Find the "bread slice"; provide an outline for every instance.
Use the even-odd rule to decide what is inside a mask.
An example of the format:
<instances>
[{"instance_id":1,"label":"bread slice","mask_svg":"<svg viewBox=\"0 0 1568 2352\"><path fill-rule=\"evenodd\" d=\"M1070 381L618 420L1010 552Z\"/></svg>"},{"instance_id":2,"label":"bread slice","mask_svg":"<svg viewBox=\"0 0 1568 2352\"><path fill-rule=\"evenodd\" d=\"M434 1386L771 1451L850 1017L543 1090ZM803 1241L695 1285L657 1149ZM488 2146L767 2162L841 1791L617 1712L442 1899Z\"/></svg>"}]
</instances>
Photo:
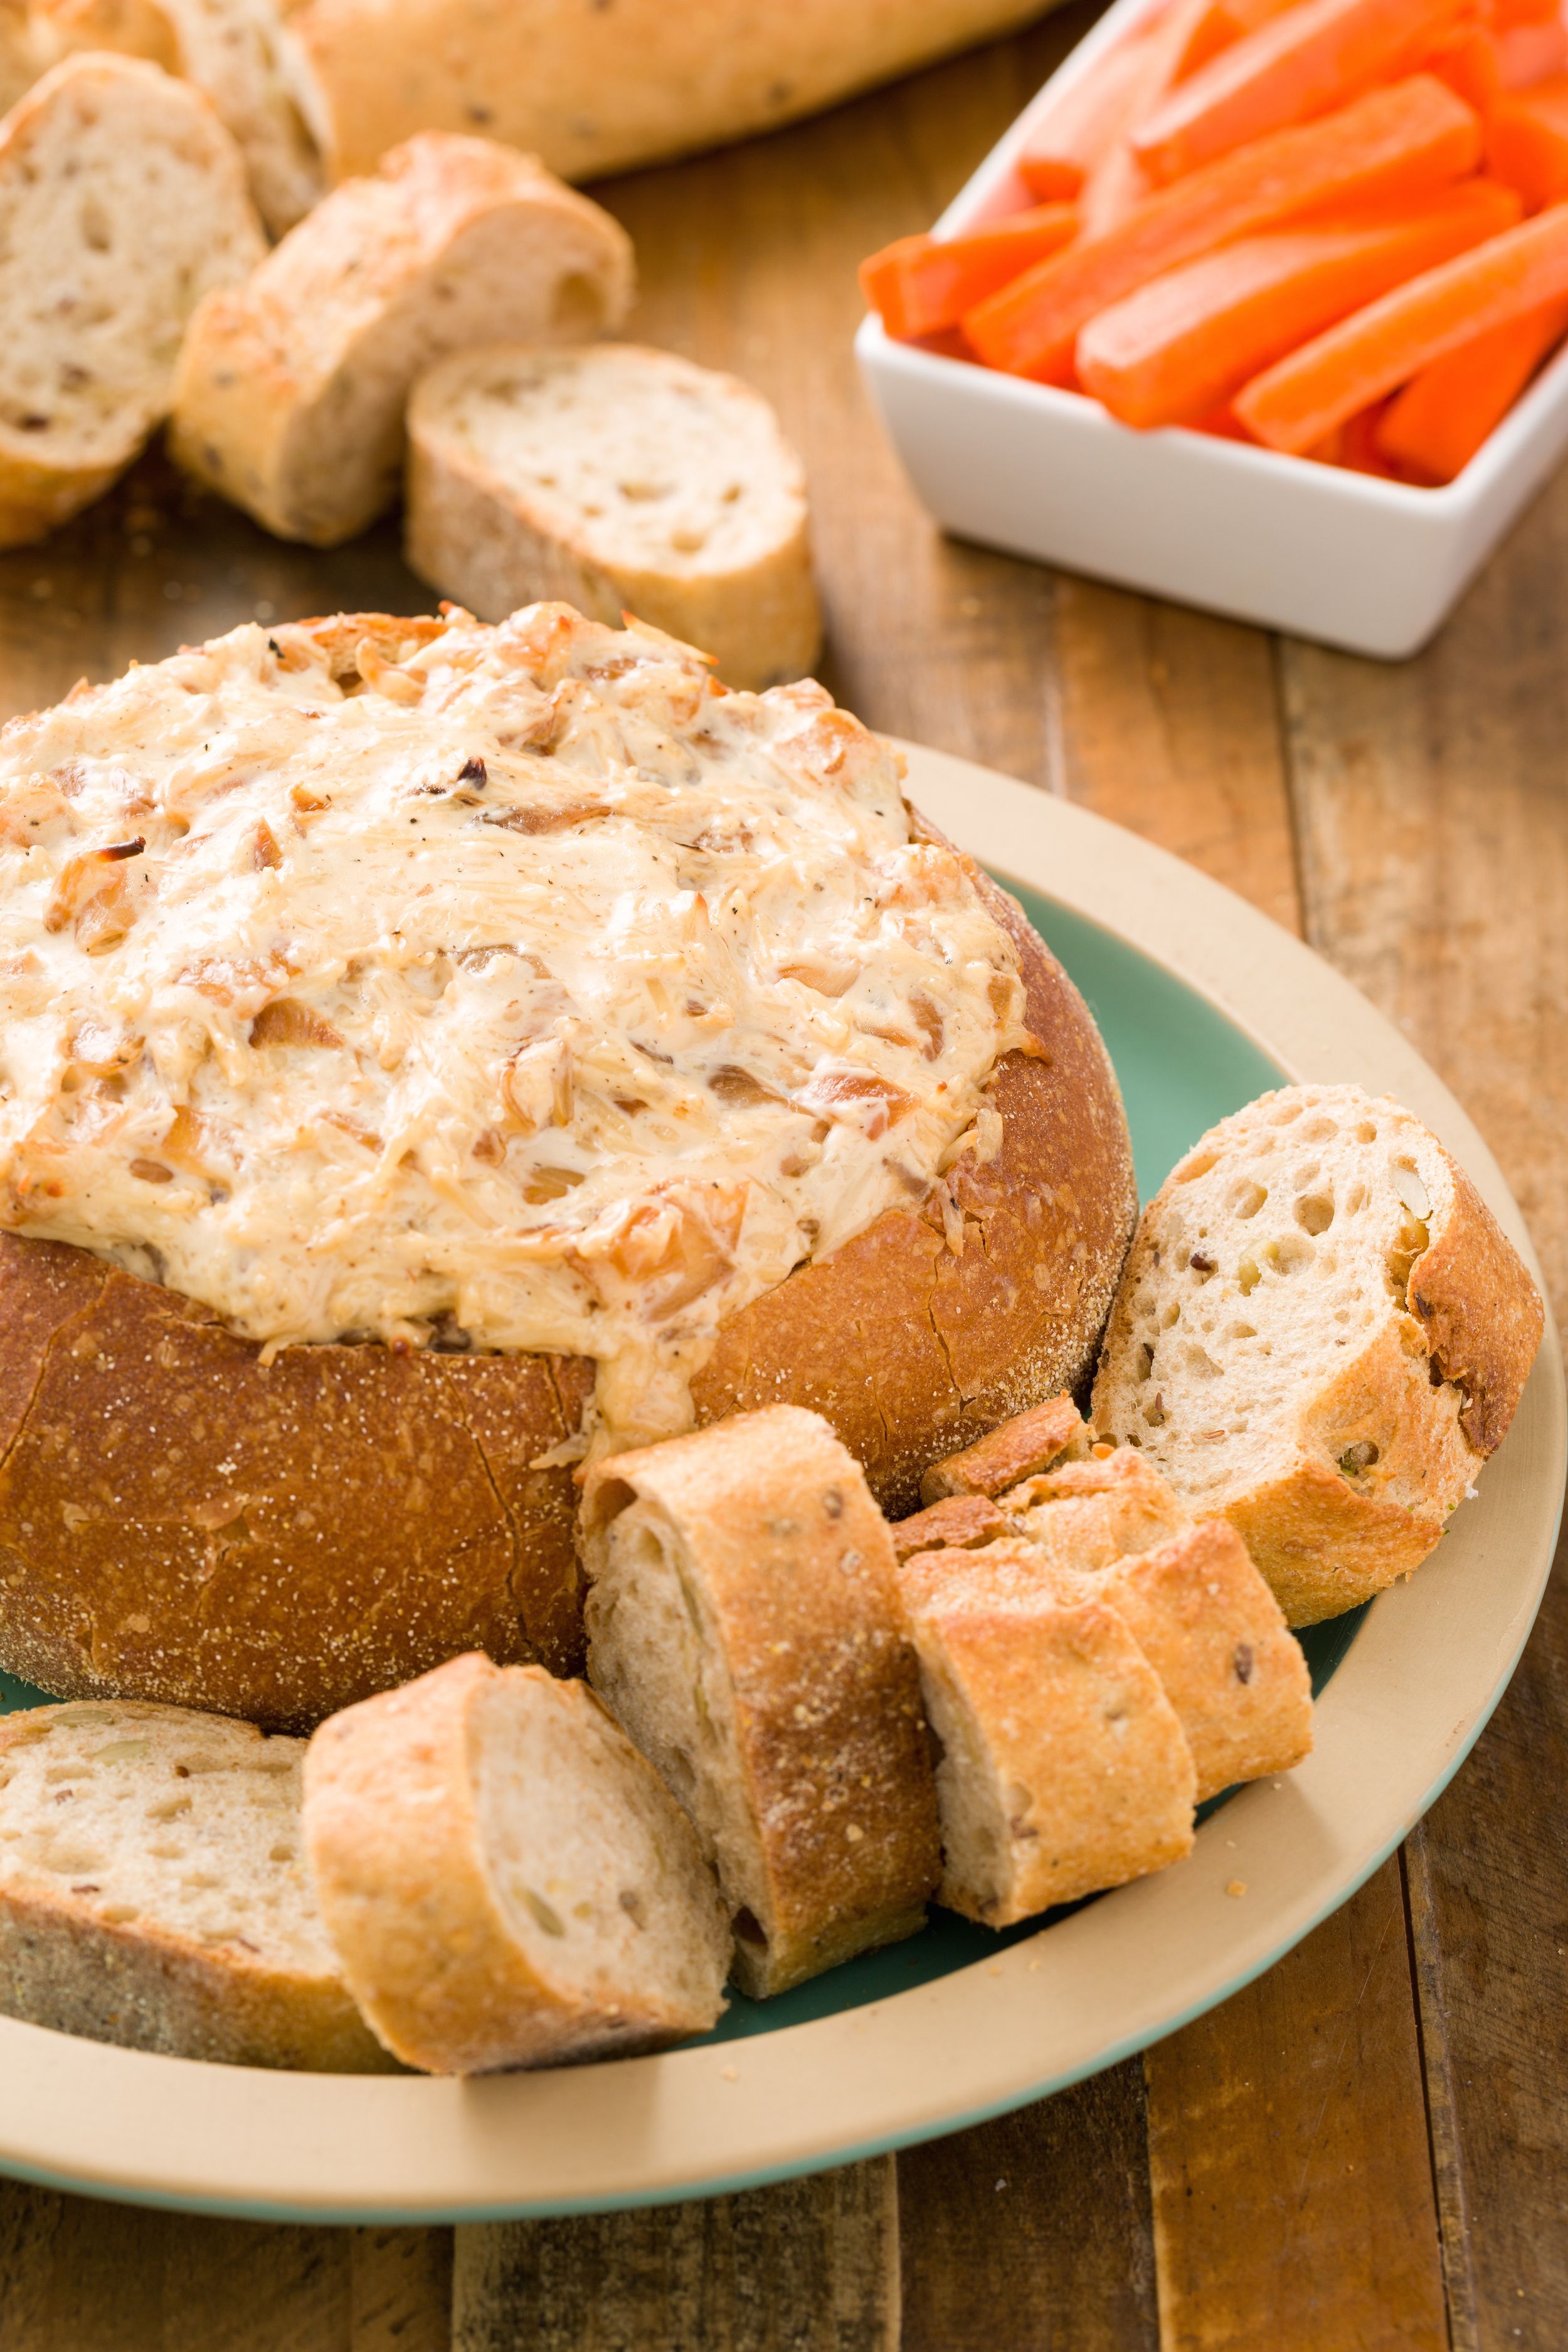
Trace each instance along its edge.
<instances>
[{"instance_id":1,"label":"bread slice","mask_svg":"<svg viewBox=\"0 0 1568 2352\"><path fill-rule=\"evenodd\" d=\"M325 184L320 155L291 91L289 59L273 0L35 0L35 17L42 37L62 51L100 50L143 58L192 83L206 96L244 156L254 202L270 233L280 236L320 199Z\"/></svg>"},{"instance_id":2,"label":"bread slice","mask_svg":"<svg viewBox=\"0 0 1568 2352\"><path fill-rule=\"evenodd\" d=\"M774 1994L863 1950L916 1931L940 1869L936 1804L921 1717L918 1670L900 1608L891 1540L858 1465L817 1414L781 1405L590 1466L584 1489L583 1531L590 1675L626 1729L676 1791L715 1864L735 1931L734 1980L751 1995Z\"/></svg>"},{"instance_id":3,"label":"bread slice","mask_svg":"<svg viewBox=\"0 0 1568 2352\"><path fill-rule=\"evenodd\" d=\"M991 1927L1002 1927L1046 1908L1158 1870L1191 1851L1196 1787L1193 1758L1175 1710L1138 1643L1112 1609L1065 1581L1058 1585L1026 1545L1002 1540L979 1552L944 1551L916 1558L899 1571L919 1654L923 1703L939 1748L936 1773L944 1853L940 1901Z\"/></svg>"},{"instance_id":4,"label":"bread slice","mask_svg":"<svg viewBox=\"0 0 1568 2352\"><path fill-rule=\"evenodd\" d=\"M237 2064L336 2072L382 2071L391 2063L358 2014L323 1927L302 1855L299 1812L303 1740L269 1737L234 1720L152 1705L111 1701L42 1706L0 1722L0 2011L38 2025L134 2048Z\"/></svg>"},{"instance_id":5,"label":"bread slice","mask_svg":"<svg viewBox=\"0 0 1568 2352\"><path fill-rule=\"evenodd\" d=\"M931 1465L921 1479L921 1500L930 1507L944 1497L965 1496L997 1496L1065 1458L1079 1459L1089 1452L1090 1433L1071 1397L1064 1394L1009 1419L972 1445Z\"/></svg>"},{"instance_id":6,"label":"bread slice","mask_svg":"<svg viewBox=\"0 0 1568 2352\"><path fill-rule=\"evenodd\" d=\"M1142 1450L1197 1517L1226 1518L1238 1530L1294 1625L1306 1625L1351 1608L1420 1565L1508 1427L1541 1338L1543 1307L1528 1273L1468 1180L1435 1138L1399 1105L1350 1086L1307 1086L1273 1092L1217 1126L1180 1162L1144 1213L1112 1311L1093 1396L1099 1429Z\"/></svg>"},{"instance_id":7,"label":"bread slice","mask_svg":"<svg viewBox=\"0 0 1568 2352\"><path fill-rule=\"evenodd\" d=\"M470 1654L330 1718L312 1737L305 1770L304 1832L319 1901L350 1986L374 2031L395 2055L428 2072L461 2074L647 2050L711 2026L721 2012L729 1937L715 1889L682 1812L585 1685Z\"/></svg>"},{"instance_id":8,"label":"bread slice","mask_svg":"<svg viewBox=\"0 0 1568 2352\"><path fill-rule=\"evenodd\" d=\"M415 378L446 352L506 334L548 344L613 328L630 303L634 275L630 240L606 212L558 182L533 160L485 140L428 132L385 154L375 175L343 184L288 234L244 288L209 299L194 319L182 360L170 442L177 462L284 538L331 547L363 529L396 497L403 464L406 397Z\"/></svg>"},{"instance_id":9,"label":"bread slice","mask_svg":"<svg viewBox=\"0 0 1568 2352\"><path fill-rule=\"evenodd\" d=\"M1272 1593L1235 1532L1221 1522L1196 1523L1139 1449L1100 1444L1090 1458L1067 1460L996 1497L952 1496L892 1529L901 1559L915 1558L921 1546L943 1555L944 1589L956 1592L971 1576L984 1592L1004 1557L1016 1584L1037 1583L1059 1597L1090 1599L1113 1610L1141 1647L1174 1707L1194 1754L1199 1801L1234 1783L1289 1769L1311 1749L1311 1686L1304 1660ZM997 1460L1022 1453L1030 1414L988 1439Z\"/></svg>"},{"instance_id":10,"label":"bread slice","mask_svg":"<svg viewBox=\"0 0 1568 2352\"><path fill-rule=\"evenodd\" d=\"M67 59L42 77L0 124L0 547L34 541L97 497L132 461L167 407L185 321L204 293L243 278L265 249L235 145L201 94L144 62L89 54Z\"/></svg>"},{"instance_id":11,"label":"bread slice","mask_svg":"<svg viewBox=\"0 0 1568 2352\"><path fill-rule=\"evenodd\" d=\"M706 651L727 684L753 690L801 677L816 660L822 631L810 566L804 469L764 399L748 385L668 352L631 345L602 344L571 352L500 345L455 354L420 381L410 403L405 555L416 573L482 617L496 620L538 598L561 598L597 619L617 622L625 610Z\"/></svg>"}]
</instances>

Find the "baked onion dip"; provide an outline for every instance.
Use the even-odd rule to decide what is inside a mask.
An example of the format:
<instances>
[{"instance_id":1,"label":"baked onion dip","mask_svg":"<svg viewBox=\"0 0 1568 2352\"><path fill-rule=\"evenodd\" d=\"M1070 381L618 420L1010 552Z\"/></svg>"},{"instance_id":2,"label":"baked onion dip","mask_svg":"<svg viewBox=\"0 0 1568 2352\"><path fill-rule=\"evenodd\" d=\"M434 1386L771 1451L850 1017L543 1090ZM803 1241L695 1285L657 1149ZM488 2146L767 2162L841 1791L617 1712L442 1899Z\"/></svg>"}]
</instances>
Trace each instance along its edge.
<instances>
[{"instance_id":1,"label":"baked onion dip","mask_svg":"<svg viewBox=\"0 0 1568 2352\"><path fill-rule=\"evenodd\" d=\"M645 627L613 630L541 604L492 629L449 607L444 623L413 622L393 661L366 640L332 658L305 629L244 627L7 727L0 745L0 1227L82 1246L199 1302L264 1349L342 1339L595 1358L600 1423L622 1444L680 1429L692 1416L687 1386L724 1317L896 1206L917 1204L961 1151L993 1152L1001 1126L984 1092L1001 1055L1029 1046L1016 954L951 850L912 838L897 755L810 683L755 695L726 692L698 654Z\"/></svg>"}]
</instances>

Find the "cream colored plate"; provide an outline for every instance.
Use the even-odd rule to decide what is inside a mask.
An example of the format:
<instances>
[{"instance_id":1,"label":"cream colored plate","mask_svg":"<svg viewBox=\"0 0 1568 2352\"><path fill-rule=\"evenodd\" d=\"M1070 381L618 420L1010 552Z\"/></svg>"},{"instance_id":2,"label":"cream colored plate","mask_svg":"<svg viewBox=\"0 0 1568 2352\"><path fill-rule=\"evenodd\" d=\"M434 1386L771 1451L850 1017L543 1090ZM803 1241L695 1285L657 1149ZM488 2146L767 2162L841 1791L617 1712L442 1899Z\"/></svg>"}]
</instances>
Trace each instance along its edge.
<instances>
[{"instance_id":1,"label":"cream colored plate","mask_svg":"<svg viewBox=\"0 0 1568 2352\"><path fill-rule=\"evenodd\" d=\"M1380 1598L1320 1702L1316 1753L1286 1781L1247 1789L1200 1832L1194 1855L975 1964L881 2000L751 2038L580 2070L464 2082L273 2074L126 2053L0 2019L0 2168L89 2191L264 2216L436 2221L634 2204L754 2184L948 2130L1042 2095L1134 2052L1236 1990L1348 1897L1432 1801L1474 1740L1515 1664L1549 1572L1563 1486L1565 1442L1563 1360L1550 1329L1511 1433L1436 1556L1413 1581ZM1302 1078L1352 1079L1396 1096L1433 1127L1469 1171L1506 1228L1535 1264L1519 1213L1491 1157L1458 1104L1405 1041L1343 979L1246 904L1163 853L1064 803L940 754L910 748L910 793L943 828L990 865L1107 929L1199 990L1289 1071Z\"/></svg>"}]
</instances>

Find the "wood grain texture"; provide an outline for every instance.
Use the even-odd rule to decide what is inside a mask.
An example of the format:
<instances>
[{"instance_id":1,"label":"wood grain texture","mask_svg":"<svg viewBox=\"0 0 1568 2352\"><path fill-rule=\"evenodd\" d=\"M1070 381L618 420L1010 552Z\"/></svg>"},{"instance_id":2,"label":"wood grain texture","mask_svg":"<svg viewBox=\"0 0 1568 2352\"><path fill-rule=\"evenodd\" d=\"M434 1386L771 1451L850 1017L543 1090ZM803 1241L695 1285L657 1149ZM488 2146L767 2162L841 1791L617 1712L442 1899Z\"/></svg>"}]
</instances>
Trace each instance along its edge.
<instances>
[{"instance_id":1,"label":"wood grain texture","mask_svg":"<svg viewBox=\"0 0 1568 2352\"><path fill-rule=\"evenodd\" d=\"M1131 2061L1035 2106L957 2136L907 2151L898 2160L904 2317L900 2352L1155 2352L1159 2343L1141 2069Z\"/></svg>"},{"instance_id":2,"label":"wood grain texture","mask_svg":"<svg viewBox=\"0 0 1568 2352\"><path fill-rule=\"evenodd\" d=\"M700 2203L559 2221L469 2226L457 2231L451 2352L899 2352L898 2195L893 2162L885 2158L803 2180Z\"/></svg>"},{"instance_id":3,"label":"wood grain texture","mask_svg":"<svg viewBox=\"0 0 1568 2352\"><path fill-rule=\"evenodd\" d=\"M1341 1911L1262 1979L1194 2026L1145 2053L1150 2084L1150 2158L1159 2279L1162 2352L1443 2352L1448 2337L1398 1864L1393 1860Z\"/></svg>"},{"instance_id":4,"label":"wood grain texture","mask_svg":"<svg viewBox=\"0 0 1568 2352\"><path fill-rule=\"evenodd\" d=\"M101 2203L0 2180L0 2342L7 2352L447 2352L452 2250L449 2231L418 2230L301 2228L204 2220Z\"/></svg>"},{"instance_id":5,"label":"wood grain texture","mask_svg":"<svg viewBox=\"0 0 1568 2352\"><path fill-rule=\"evenodd\" d=\"M1560 478L1476 583L1448 627L1421 661L1393 670L1304 646L1282 646L1280 658L1299 805L1310 936L1405 1027L1476 1116L1530 1218L1559 1321L1568 1313L1568 821L1563 797L1563 745L1568 737L1568 616L1561 589L1568 557L1568 478ZM1430 2117L1456 2352L1556 2352L1568 2337L1568 1831L1562 1805L1546 1798L1568 1775L1568 1594L1563 1555L1520 1669L1468 1767L1411 1838L1405 1854Z\"/></svg>"}]
</instances>

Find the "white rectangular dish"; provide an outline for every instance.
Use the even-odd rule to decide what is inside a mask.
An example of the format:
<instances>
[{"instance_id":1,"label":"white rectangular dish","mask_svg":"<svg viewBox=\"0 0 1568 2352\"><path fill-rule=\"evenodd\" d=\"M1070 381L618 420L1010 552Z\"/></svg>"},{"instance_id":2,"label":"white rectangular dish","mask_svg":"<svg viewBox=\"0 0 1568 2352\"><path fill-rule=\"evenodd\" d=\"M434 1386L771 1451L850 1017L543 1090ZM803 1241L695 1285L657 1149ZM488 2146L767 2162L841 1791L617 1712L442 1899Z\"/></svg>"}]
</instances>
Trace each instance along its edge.
<instances>
[{"instance_id":1,"label":"white rectangular dish","mask_svg":"<svg viewBox=\"0 0 1568 2352\"><path fill-rule=\"evenodd\" d=\"M1443 488L1418 488L1179 428L1136 433L1085 397L893 341L871 315L857 333L856 352L869 395L921 499L945 530L988 545L1381 658L1408 657L1432 635L1489 553L1568 448L1568 346L1556 355L1463 473ZM1015 167L1047 93L1078 78L1094 57L1147 11L1148 0L1118 0L995 146L937 224L937 234L963 232L1032 203Z\"/></svg>"}]
</instances>

